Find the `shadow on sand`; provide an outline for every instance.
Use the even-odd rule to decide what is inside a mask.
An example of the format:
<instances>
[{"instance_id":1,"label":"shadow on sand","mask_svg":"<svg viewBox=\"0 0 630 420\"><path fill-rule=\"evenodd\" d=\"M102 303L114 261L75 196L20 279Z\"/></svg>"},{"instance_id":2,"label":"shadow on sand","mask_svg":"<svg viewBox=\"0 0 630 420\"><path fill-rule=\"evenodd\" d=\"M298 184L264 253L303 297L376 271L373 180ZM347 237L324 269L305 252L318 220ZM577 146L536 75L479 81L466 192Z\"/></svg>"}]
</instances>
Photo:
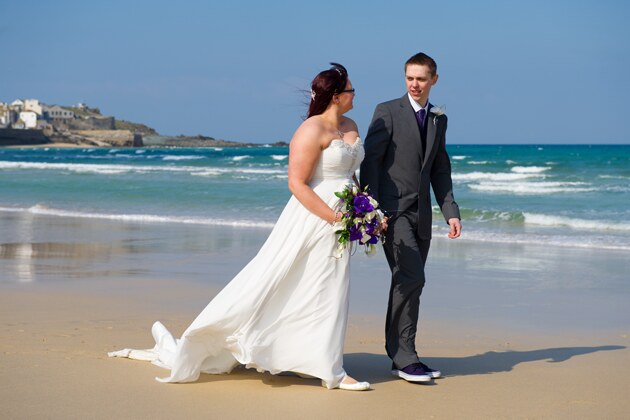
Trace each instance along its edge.
<instances>
[{"instance_id":1,"label":"shadow on sand","mask_svg":"<svg viewBox=\"0 0 630 420\"><path fill-rule=\"evenodd\" d=\"M444 377L487 374L511 371L515 366L521 363L546 360L550 363L557 363L565 361L573 357L603 351L621 350L626 348L625 346L614 345L592 347L573 347L553 348L525 351L509 351L499 352L491 351L477 355L461 357L432 357L422 358L423 363L441 370ZM394 379L390 374L391 361L386 355L363 353L344 354L344 365L349 374L372 383L386 382Z\"/></svg>"},{"instance_id":2,"label":"shadow on sand","mask_svg":"<svg viewBox=\"0 0 630 420\"><path fill-rule=\"evenodd\" d=\"M466 375L478 375L512 371L515 366L521 363L546 360L550 363L558 363L568 360L573 357L603 351L621 350L628 348L620 345L607 345L592 347L573 347L553 348L525 351L509 351L499 352L491 351L477 355L461 357L429 357L421 359L428 365L440 369L444 377L452 377ZM235 368L230 375L214 375L202 374L199 380L189 384L228 381L260 381L267 385L280 388L292 386L321 386L319 379L312 378L306 379L292 373L283 373L279 375L272 375L267 372L259 373L252 369L246 369L242 366ZM358 353L344 354L344 367L348 373L356 378L375 384L396 380L390 373L391 361L385 354ZM422 385L435 385L434 381Z\"/></svg>"}]
</instances>

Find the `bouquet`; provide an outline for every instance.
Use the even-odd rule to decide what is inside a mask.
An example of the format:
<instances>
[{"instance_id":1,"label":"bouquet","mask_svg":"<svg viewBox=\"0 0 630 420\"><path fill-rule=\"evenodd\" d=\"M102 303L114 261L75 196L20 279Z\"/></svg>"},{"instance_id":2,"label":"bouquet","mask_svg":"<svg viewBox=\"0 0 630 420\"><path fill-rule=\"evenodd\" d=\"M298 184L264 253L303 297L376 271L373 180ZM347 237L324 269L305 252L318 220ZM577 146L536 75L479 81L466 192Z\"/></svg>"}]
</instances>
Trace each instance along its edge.
<instances>
[{"instance_id":1,"label":"bouquet","mask_svg":"<svg viewBox=\"0 0 630 420\"><path fill-rule=\"evenodd\" d=\"M361 192L357 186L353 184L351 185L346 185L341 192L335 192L335 195L340 198L342 207L341 211L343 215L340 221L335 224L335 233L339 235L337 251L335 257L340 258L344 249L353 242L358 241L359 245L364 245L366 254L373 255L376 249L375 245L382 237L381 224L384 218L384 214L379 208L378 202L367 193L367 187Z\"/></svg>"}]
</instances>

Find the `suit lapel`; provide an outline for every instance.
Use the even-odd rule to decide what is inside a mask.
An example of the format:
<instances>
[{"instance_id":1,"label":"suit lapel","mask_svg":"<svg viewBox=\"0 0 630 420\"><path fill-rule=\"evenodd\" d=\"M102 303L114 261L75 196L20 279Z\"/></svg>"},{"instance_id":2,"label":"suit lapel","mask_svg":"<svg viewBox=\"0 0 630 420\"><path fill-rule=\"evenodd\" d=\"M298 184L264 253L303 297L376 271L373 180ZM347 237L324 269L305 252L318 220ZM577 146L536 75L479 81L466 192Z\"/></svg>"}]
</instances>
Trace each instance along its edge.
<instances>
[{"instance_id":1,"label":"suit lapel","mask_svg":"<svg viewBox=\"0 0 630 420\"><path fill-rule=\"evenodd\" d=\"M409 138L414 142L411 145L411 141L409 146L415 147L420 159L423 159L422 152L422 146L421 135L417 120L416 121L415 113L412 106L406 93L400 100L401 111L403 116L403 121L405 125L405 131L409 134Z\"/></svg>"},{"instance_id":2,"label":"suit lapel","mask_svg":"<svg viewBox=\"0 0 630 420\"><path fill-rule=\"evenodd\" d=\"M427 108L427 117L426 122L427 126L426 143L426 150L424 154L423 161L423 167L427 161L435 144L435 140L437 132L437 125L439 122L439 118L430 112L430 111L433 106L430 102Z\"/></svg>"}]
</instances>

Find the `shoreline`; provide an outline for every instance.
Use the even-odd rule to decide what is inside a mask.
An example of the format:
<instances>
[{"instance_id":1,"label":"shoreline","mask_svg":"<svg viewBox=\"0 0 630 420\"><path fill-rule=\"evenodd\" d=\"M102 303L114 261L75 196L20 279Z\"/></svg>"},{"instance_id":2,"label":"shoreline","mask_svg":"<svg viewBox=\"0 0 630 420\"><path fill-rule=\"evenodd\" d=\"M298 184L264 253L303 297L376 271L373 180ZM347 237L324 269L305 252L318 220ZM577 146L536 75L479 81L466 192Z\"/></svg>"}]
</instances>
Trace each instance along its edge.
<instances>
[{"instance_id":1,"label":"shoreline","mask_svg":"<svg viewBox=\"0 0 630 420\"><path fill-rule=\"evenodd\" d=\"M134 279L169 278L176 273L174 266L184 275L180 280L223 285L254 256L271 231L273 223L252 225L185 223L179 221L147 220L129 218L91 217L0 210L0 284L21 283L59 282L64 271L50 271L50 258L66 270L81 270L71 273L75 278L96 279L110 278L112 269L118 268L124 277L127 270L134 270ZM626 251L529 243L506 243L462 238L455 240L447 239L446 231L434 233L426 269L428 279L426 292L431 293L431 286L445 289L437 292L454 299L464 292L487 295L489 305L497 289L503 293L541 294L539 300L546 303L552 295L567 293L577 299L618 299L630 293L626 275L630 268ZM374 257L367 257L360 249L354 253L352 271L353 284L364 286L369 290L380 289L378 296L386 296L390 273L380 245ZM372 293L364 293L362 299L373 300ZM623 312L630 326L630 310ZM440 282L433 285L432 278L438 278ZM359 288L352 292L358 294L364 289ZM178 261L185 258L185 267ZM370 311L369 304L362 312Z\"/></svg>"},{"instance_id":2,"label":"shoreline","mask_svg":"<svg viewBox=\"0 0 630 420\"><path fill-rule=\"evenodd\" d=\"M4 148L8 149L33 148L100 148L98 147L108 148L101 146L96 146L92 144L87 144L65 143L47 143L43 144L19 145L12 145L0 146L0 149ZM109 147L114 148L114 145Z\"/></svg>"},{"instance_id":3,"label":"shoreline","mask_svg":"<svg viewBox=\"0 0 630 420\"><path fill-rule=\"evenodd\" d=\"M43 206L37 204L30 207L6 207L0 206L0 217L5 217L12 214L33 217L68 219L81 219L99 221L109 221L113 223L135 223L148 226L170 225L175 226L195 226L208 228L219 227L230 227L240 229L253 229L268 232L272 229L275 223L275 219L259 219L243 217L227 218L208 217L193 215L182 215L147 213L88 212ZM504 231L486 231L472 228L466 230L466 235L456 241L468 245L477 244L484 246L517 247L525 248L531 246L544 245L552 249L563 248L577 252L596 252L627 253L630 249L630 245L615 242L610 239L606 241L579 241L585 237L582 229L576 229L573 236L559 236L550 234L545 237L541 236L535 237L520 236ZM433 239L439 241L446 240L448 229L440 222L441 214L434 209ZM560 222L579 224L585 221L568 219ZM630 262L627 267L630 271ZM595 223L600 221L589 221Z\"/></svg>"},{"instance_id":4,"label":"shoreline","mask_svg":"<svg viewBox=\"0 0 630 420\"><path fill-rule=\"evenodd\" d=\"M248 143L236 144L226 144L195 146L184 145L184 146L168 144L170 145L154 145L132 146L117 146L113 145L103 146L99 146L92 144L85 143L81 144L71 143L47 143L45 144L19 145L10 145L0 146L0 150L3 149L39 148L48 148L52 149L57 148L87 148L106 149L110 148L121 149L135 149L158 148L179 148L183 149L190 148L202 148L231 147L235 148L242 147L262 147L268 145L272 147L288 147L288 144L271 144L267 143L253 144Z\"/></svg>"}]
</instances>

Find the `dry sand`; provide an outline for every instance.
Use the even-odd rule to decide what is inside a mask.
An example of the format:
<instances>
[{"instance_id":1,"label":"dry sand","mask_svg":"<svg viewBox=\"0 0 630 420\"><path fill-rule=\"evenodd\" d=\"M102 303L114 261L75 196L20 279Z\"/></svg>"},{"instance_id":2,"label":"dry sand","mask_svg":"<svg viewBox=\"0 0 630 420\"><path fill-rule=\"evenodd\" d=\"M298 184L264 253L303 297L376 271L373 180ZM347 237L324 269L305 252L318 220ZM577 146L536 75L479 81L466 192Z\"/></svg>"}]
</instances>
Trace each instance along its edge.
<instances>
[{"instance_id":1,"label":"dry sand","mask_svg":"<svg viewBox=\"0 0 630 420\"><path fill-rule=\"evenodd\" d=\"M157 315L176 334L181 333L199 310L168 308L167 301L174 299L185 301L200 295L214 296L218 287L190 282L183 287L181 282L102 280L88 283L62 282L55 284L4 284L0 289L0 419L62 419L279 418L409 419L414 418L463 419L486 418L585 418L620 419L629 417L630 361L629 336L618 329L587 335L561 331L545 334L524 331L514 332L472 323L430 320L424 323L418 339L424 350L424 361L443 370L445 377L429 385L414 385L389 376L389 359L384 354L380 314L351 315L345 351L345 367L351 375L372 382L373 390L366 392L329 391L321 387L318 381L289 376L274 376L241 369L229 375L202 375L198 382L189 384L165 384L155 381L153 377L166 375L166 371L149 363L107 357L106 352L125 347L145 348L153 346L149 329Z\"/></svg>"}]
</instances>

